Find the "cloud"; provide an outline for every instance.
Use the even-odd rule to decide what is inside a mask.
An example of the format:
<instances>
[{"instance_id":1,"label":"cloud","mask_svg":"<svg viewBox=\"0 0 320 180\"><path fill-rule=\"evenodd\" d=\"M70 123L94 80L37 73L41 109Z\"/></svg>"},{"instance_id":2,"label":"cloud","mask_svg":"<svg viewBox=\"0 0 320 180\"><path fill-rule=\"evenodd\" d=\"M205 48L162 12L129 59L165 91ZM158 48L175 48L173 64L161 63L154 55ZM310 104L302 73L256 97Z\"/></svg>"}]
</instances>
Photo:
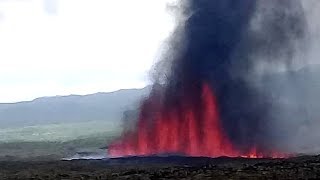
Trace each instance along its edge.
<instances>
[{"instance_id":1,"label":"cloud","mask_svg":"<svg viewBox=\"0 0 320 180\"><path fill-rule=\"evenodd\" d=\"M58 0L44 0L44 8L45 12L49 14L50 15L56 15L58 12Z\"/></svg>"},{"instance_id":2,"label":"cloud","mask_svg":"<svg viewBox=\"0 0 320 180\"><path fill-rule=\"evenodd\" d=\"M95 82L101 91L120 88L141 86L141 82L147 83L147 74L153 63L162 41L167 36L174 25L165 10L167 2L163 1L152 2L145 0L132 1L128 0L70 0L66 1L50 0L1 1L0 10L6 18L0 24L0 47L1 51L0 58L0 82L1 86L0 95L6 89L6 96L0 98L0 102L14 100L24 100L23 95L18 95L20 91L14 91L15 86L21 89L28 88L35 91L29 97L35 97L45 95L67 94L72 92L61 90L53 86L50 92L44 93L38 92L39 87L46 86L46 81L51 80L65 88L66 84L58 77L62 76L68 81L70 74L78 74L77 78L73 77L73 81L78 82L73 89L77 93L77 85L81 89L90 86L85 84L91 81ZM122 82L107 83L101 77L97 83L95 77L91 72L101 72L102 77L118 79ZM41 77L37 83L28 87L24 85L34 81L35 76ZM92 92L92 89L88 88L87 92ZM85 83L81 79L88 79ZM15 81L12 77L18 77ZM81 91L85 93L86 89Z\"/></svg>"}]
</instances>

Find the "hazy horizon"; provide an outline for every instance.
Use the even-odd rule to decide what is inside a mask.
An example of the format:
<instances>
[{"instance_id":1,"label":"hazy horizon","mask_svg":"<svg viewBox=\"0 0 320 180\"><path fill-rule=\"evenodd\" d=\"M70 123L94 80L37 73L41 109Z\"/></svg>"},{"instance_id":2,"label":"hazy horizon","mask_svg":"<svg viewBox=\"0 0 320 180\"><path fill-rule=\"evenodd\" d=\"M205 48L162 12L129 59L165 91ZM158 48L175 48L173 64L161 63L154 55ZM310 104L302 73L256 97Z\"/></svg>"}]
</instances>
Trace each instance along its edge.
<instances>
[{"instance_id":1,"label":"hazy horizon","mask_svg":"<svg viewBox=\"0 0 320 180\"><path fill-rule=\"evenodd\" d=\"M76 96L84 96L96 94L101 93L112 93L117 92L123 90L141 90L151 85L149 84L144 85L146 86L140 87L126 88L122 88L114 90L108 91L99 91L91 93L79 94L74 93L66 94L61 94L51 95L45 96L47 95L36 97L32 99L23 100L10 102L0 102L0 106L2 104L12 104L24 102L28 102L33 101L40 98L46 98L55 97L59 97Z\"/></svg>"}]
</instances>

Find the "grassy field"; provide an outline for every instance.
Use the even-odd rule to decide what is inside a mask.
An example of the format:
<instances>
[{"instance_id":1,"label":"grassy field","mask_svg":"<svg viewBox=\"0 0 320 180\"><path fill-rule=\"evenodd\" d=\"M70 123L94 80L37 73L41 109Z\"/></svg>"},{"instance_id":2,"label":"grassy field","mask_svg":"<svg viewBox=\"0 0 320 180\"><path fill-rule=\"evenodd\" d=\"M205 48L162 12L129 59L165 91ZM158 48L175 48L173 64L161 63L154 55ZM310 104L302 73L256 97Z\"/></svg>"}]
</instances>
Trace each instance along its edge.
<instances>
[{"instance_id":1,"label":"grassy field","mask_svg":"<svg viewBox=\"0 0 320 180\"><path fill-rule=\"evenodd\" d=\"M93 122L62 124L56 124L41 126L33 126L20 128L0 129L0 159L10 160L19 159L60 159L66 157L71 156L80 151L87 151L94 152L100 150L105 150L105 148L111 140L117 137L120 133L121 128L119 124L107 122L97 122L93 121Z\"/></svg>"}]
</instances>

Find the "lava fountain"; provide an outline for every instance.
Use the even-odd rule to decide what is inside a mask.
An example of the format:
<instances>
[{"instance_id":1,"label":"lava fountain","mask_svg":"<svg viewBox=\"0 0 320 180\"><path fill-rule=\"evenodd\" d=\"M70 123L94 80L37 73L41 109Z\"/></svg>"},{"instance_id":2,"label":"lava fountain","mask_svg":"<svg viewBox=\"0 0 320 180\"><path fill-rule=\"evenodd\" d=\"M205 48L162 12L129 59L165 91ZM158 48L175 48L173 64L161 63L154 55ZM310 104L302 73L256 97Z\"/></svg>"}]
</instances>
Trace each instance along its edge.
<instances>
[{"instance_id":1,"label":"lava fountain","mask_svg":"<svg viewBox=\"0 0 320 180\"><path fill-rule=\"evenodd\" d=\"M302 8L298 0L269 0L268 2L260 0L249 1L219 0L187 0L180 3L184 4L182 12L184 19L177 27L171 38L168 51L158 65L154 85L149 97L142 102L138 119L135 128L125 131L121 137L109 146L109 156L113 157L130 156L143 156L161 154L181 154L189 156L197 156L216 157L221 156L259 158L264 157L283 157L284 153L277 149L276 143L272 138L272 130L270 116L272 104L268 95L257 88L254 83L263 78L254 75L257 67L274 63L289 64L296 45L304 36L303 28L304 24ZM263 7L263 11L258 10Z\"/></svg>"},{"instance_id":2,"label":"lava fountain","mask_svg":"<svg viewBox=\"0 0 320 180\"><path fill-rule=\"evenodd\" d=\"M126 132L121 140L113 143L110 147L109 154L114 157L125 156L141 156L171 153L177 153L190 156L198 156L215 157L219 156L240 157L261 158L266 156L269 157L283 157L284 154L276 152L263 153L257 150L254 145L247 153L236 149L225 133L220 123L219 110L214 94L210 87L204 82L199 100L200 104L195 105L194 102L187 99L183 99L172 107L160 107L160 112L151 116L146 115L151 108L155 108L154 102L149 102L155 100L156 96L148 100L143 104L136 131L132 132ZM153 118L151 122L149 120Z\"/></svg>"}]
</instances>

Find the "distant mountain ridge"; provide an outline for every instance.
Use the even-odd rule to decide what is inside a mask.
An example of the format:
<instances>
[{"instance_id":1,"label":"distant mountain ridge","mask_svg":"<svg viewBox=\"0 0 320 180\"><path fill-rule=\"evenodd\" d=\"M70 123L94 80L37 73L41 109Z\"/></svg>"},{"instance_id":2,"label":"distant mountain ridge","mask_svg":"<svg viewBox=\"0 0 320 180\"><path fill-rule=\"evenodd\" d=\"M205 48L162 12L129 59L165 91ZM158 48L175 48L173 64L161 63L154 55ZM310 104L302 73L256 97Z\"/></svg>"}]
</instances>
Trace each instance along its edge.
<instances>
[{"instance_id":1,"label":"distant mountain ridge","mask_svg":"<svg viewBox=\"0 0 320 180\"><path fill-rule=\"evenodd\" d=\"M119 121L124 117L130 121L131 117L135 117L137 108L140 101L150 93L151 86L141 89L128 89L107 93L98 93L87 95L75 95L47 97L38 98L32 101L13 103L0 103L0 128L22 127L36 125L43 125L55 123L69 123L93 121ZM319 105L320 99L320 65L312 65L296 71L285 73L272 74L264 79L262 87L265 91L272 94L273 99L277 100L284 106L293 109L297 109L295 116L297 117L307 113L311 118L320 117ZM305 112L301 113L299 105L305 101Z\"/></svg>"},{"instance_id":2,"label":"distant mountain ridge","mask_svg":"<svg viewBox=\"0 0 320 180\"><path fill-rule=\"evenodd\" d=\"M114 92L106 93L101 92L93 94L85 95L54 96L52 97L43 97L30 101L11 103L0 103L0 128L22 127L26 126L41 125L56 123L82 122L91 121L119 121L122 117L123 112L130 109L136 108L143 97L147 96L150 90L150 86L142 89L127 89L119 90Z\"/></svg>"}]
</instances>

